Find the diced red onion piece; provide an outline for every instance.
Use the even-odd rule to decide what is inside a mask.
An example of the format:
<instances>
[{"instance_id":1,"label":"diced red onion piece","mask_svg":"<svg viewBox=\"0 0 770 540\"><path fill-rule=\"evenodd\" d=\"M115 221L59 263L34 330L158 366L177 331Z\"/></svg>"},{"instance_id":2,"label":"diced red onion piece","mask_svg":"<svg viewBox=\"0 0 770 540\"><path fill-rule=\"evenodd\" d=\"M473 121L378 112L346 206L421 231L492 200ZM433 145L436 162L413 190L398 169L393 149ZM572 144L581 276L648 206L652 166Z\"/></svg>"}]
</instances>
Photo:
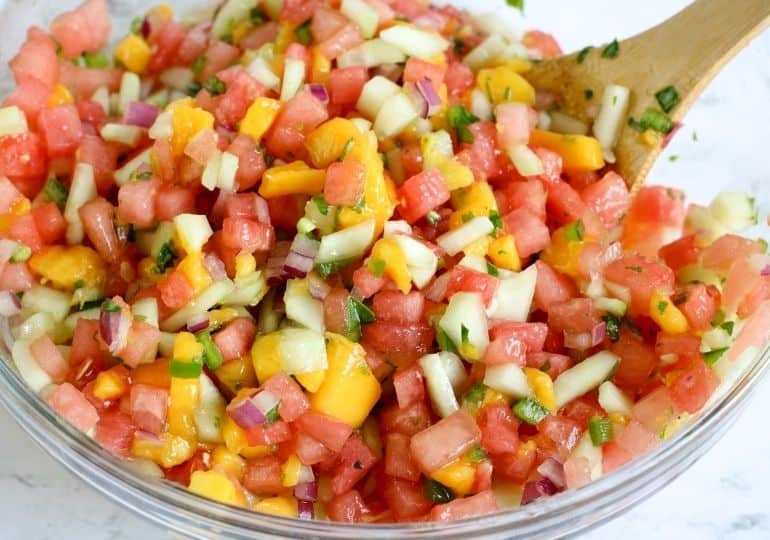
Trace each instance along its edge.
<instances>
[{"instance_id":1,"label":"diced red onion piece","mask_svg":"<svg viewBox=\"0 0 770 540\"><path fill-rule=\"evenodd\" d=\"M126 124L147 128L151 127L159 113L159 108L156 106L148 103L140 102L130 102L127 107L124 119Z\"/></svg>"},{"instance_id":2,"label":"diced red onion piece","mask_svg":"<svg viewBox=\"0 0 770 540\"><path fill-rule=\"evenodd\" d=\"M209 327L210 322L208 313L200 313L192 316L188 321L186 325L188 331L194 333L199 332Z\"/></svg>"},{"instance_id":3,"label":"diced red onion piece","mask_svg":"<svg viewBox=\"0 0 770 540\"><path fill-rule=\"evenodd\" d=\"M311 83L306 85L306 89L318 100L325 105L329 103L330 99L328 92L325 86L321 84L317 83Z\"/></svg>"},{"instance_id":4,"label":"diced red onion piece","mask_svg":"<svg viewBox=\"0 0 770 540\"><path fill-rule=\"evenodd\" d=\"M151 32L151 26L148 18L146 18L142 21L141 30L142 35L145 39L148 38Z\"/></svg>"},{"instance_id":5,"label":"diced red onion piece","mask_svg":"<svg viewBox=\"0 0 770 540\"><path fill-rule=\"evenodd\" d=\"M238 426L244 429L248 429L262 425L266 422L265 414L249 399L244 399L238 404L227 409L229 415Z\"/></svg>"},{"instance_id":6,"label":"diced red onion piece","mask_svg":"<svg viewBox=\"0 0 770 540\"><path fill-rule=\"evenodd\" d=\"M383 231L383 235L386 239L399 234L411 235L413 231L410 225L406 221L402 220L394 220L385 222Z\"/></svg>"},{"instance_id":7,"label":"diced red onion piece","mask_svg":"<svg viewBox=\"0 0 770 540\"><path fill-rule=\"evenodd\" d=\"M148 431L142 430L138 430L133 434L137 438L142 439L147 441L160 443L161 441L160 437L156 434Z\"/></svg>"},{"instance_id":8,"label":"diced red onion piece","mask_svg":"<svg viewBox=\"0 0 770 540\"><path fill-rule=\"evenodd\" d=\"M537 472L550 481L558 488L562 489L566 487L566 479L563 464L554 458L548 458L537 468Z\"/></svg>"},{"instance_id":9,"label":"diced red onion piece","mask_svg":"<svg viewBox=\"0 0 770 540\"><path fill-rule=\"evenodd\" d=\"M282 241L276 243L266 263L265 274L268 286L273 286L278 285L288 277L284 270L284 265L289 253L291 244L286 241Z\"/></svg>"},{"instance_id":10,"label":"diced red onion piece","mask_svg":"<svg viewBox=\"0 0 770 540\"><path fill-rule=\"evenodd\" d=\"M593 327L592 332L591 331L592 337L592 346L595 346L603 342L606 332L606 322L602 322Z\"/></svg>"},{"instance_id":11,"label":"diced red onion piece","mask_svg":"<svg viewBox=\"0 0 770 540\"><path fill-rule=\"evenodd\" d=\"M314 272L310 272L307 276L310 295L314 298L320 300L324 300L329 293L331 288L321 276Z\"/></svg>"},{"instance_id":12,"label":"diced red onion piece","mask_svg":"<svg viewBox=\"0 0 770 540\"><path fill-rule=\"evenodd\" d=\"M298 484L309 483L315 481L315 475L311 466L303 464L300 468L297 480Z\"/></svg>"},{"instance_id":13,"label":"diced red onion piece","mask_svg":"<svg viewBox=\"0 0 770 540\"><path fill-rule=\"evenodd\" d=\"M307 275L314 266L314 259L300 255L297 253L292 251L286 258L283 268L284 272L291 278L301 278Z\"/></svg>"},{"instance_id":14,"label":"diced red onion piece","mask_svg":"<svg viewBox=\"0 0 770 540\"><path fill-rule=\"evenodd\" d=\"M223 279L227 276L226 268L224 263L215 253L209 253L204 256L203 265L215 281Z\"/></svg>"},{"instance_id":15,"label":"diced red onion piece","mask_svg":"<svg viewBox=\"0 0 770 540\"><path fill-rule=\"evenodd\" d=\"M528 482L524 488L521 504L525 505L543 497L548 497L558 493L558 489L548 478L541 478L537 480Z\"/></svg>"},{"instance_id":16,"label":"diced red onion piece","mask_svg":"<svg viewBox=\"0 0 770 540\"><path fill-rule=\"evenodd\" d=\"M592 346L593 338L592 332L571 332L566 330L563 332L564 340L564 345L566 348L581 351L589 350Z\"/></svg>"},{"instance_id":17,"label":"diced red onion piece","mask_svg":"<svg viewBox=\"0 0 770 540\"><path fill-rule=\"evenodd\" d=\"M317 500L318 492L318 485L316 481L311 481L297 484L294 489L294 496L300 501L304 501L313 502Z\"/></svg>"},{"instance_id":18,"label":"diced red onion piece","mask_svg":"<svg viewBox=\"0 0 770 540\"><path fill-rule=\"evenodd\" d=\"M5 317L10 317L19 313L20 312L21 304L18 297L10 291L0 291L0 316Z\"/></svg>"},{"instance_id":19,"label":"diced red onion piece","mask_svg":"<svg viewBox=\"0 0 770 540\"><path fill-rule=\"evenodd\" d=\"M768 264L762 269L760 273L762 276L766 276L770 275L770 264Z\"/></svg>"},{"instance_id":20,"label":"diced red onion piece","mask_svg":"<svg viewBox=\"0 0 770 540\"><path fill-rule=\"evenodd\" d=\"M271 220L269 207L267 201L263 198L257 195L256 198L256 208L257 220L262 223L269 225L271 224Z\"/></svg>"},{"instance_id":21,"label":"diced red onion piece","mask_svg":"<svg viewBox=\"0 0 770 540\"><path fill-rule=\"evenodd\" d=\"M313 502L298 500L298 518L304 520L314 520L314 506Z\"/></svg>"},{"instance_id":22,"label":"diced red onion piece","mask_svg":"<svg viewBox=\"0 0 770 540\"><path fill-rule=\"evenodd\" d=\"M316 240L309 238L303 234L297 234L292 242L290 250L298 254L306 257L315 258L320 247L320 242Z\"/></svg>"},{"instance_id":23,"label":"diced red onion piece","mask_svg":"<svg viewBox=\"0 0 770 540\"><path fill-rule=\"evenodd\" d=\"M421 79L416 84L417 88L427 104L428 107L427 112L427 116L429 117L434 115L441 110L442 105L442 101L429 79Z\"/></svg>"},{"instance_id":24,"label":"diced red onion piece","mask_svg":"<svg viewBox=\"0 0 770 540\"><path fill-rule=\"evenodd\" d=\"M420 118L426 118L429 108L429 104L414 84L410 83L406 83L403 89L412 102Z\"/></svg>"},{"instance_id":25,"label":"diced red onion piece","mask_svg":"<svg viewBox=\"0 0 770 540\"><path fill-rule=\"evenodd\" d=\"M445 297L450 278L450 272L446 272L438 277L427 291L425 297L432 302L441 302Z\"/></svg>"},{"instance_id":26,"label":"diced red onion piece","mask_svg":"<svg viewBox=\"0 0 770 540\"><path fill-rule=\"evenodd\" d=\"M105 343L110 347L111 347L116 338L119 331L120 321L122 315L121 312L117 312L101 311L100 316L100 334Z\"/></svg>"},{"instance_id":27,"label":"diced red onion piece","mask_svg":"<svg viewBox=\"0 0 770 540\"><path fill-rule=\"evenodd\" d=\"M266 390L263 390L256 394L250 401L266 416L280 401L274 394Z\"/></svg>"}]
</instances>

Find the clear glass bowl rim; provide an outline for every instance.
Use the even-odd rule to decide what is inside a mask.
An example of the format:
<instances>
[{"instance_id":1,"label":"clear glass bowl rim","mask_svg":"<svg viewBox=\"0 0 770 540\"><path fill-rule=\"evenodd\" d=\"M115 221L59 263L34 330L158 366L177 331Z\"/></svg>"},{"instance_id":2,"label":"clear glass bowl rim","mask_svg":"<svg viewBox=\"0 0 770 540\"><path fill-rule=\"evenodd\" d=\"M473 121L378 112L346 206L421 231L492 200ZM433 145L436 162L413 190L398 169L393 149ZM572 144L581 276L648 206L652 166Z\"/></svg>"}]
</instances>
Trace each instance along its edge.
<instances>
[{"instance_id":1,"label":"clear glass bowl rim","mask_svg":"<svg viewBox=\"0 0 770 540\"><path fill-rule=\"evenodd\" d=\"M580 489L559 494L522 507L482 517L453 522L382 525L357 524L351 525L320 521L304 521L262 514L226 505L198 496L175 484L143 477L56 414L44 400L29 388L9 361L10 356L6 347L0 346L0 401L16 421L45 451L69 470L108 497L145 518L179 533L198 538L298 538L389 539L400 537L412 539L493 538L559 538L573 535L615 516L669 483L701 456L721 437L743 408L762 377L770 368L770 344L766 344L757 356L722 394L718 399L713 400L676 434L642 457Z\"/></svg>"}]
</instances>

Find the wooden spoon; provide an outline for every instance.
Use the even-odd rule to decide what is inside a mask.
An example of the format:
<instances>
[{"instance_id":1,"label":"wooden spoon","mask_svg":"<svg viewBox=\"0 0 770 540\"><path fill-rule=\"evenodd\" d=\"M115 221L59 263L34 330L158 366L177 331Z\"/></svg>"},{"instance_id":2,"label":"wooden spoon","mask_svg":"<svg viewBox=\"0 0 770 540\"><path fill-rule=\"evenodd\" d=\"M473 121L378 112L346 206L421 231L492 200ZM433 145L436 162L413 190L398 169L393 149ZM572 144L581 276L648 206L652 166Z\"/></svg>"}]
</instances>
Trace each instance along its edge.
<instances>
[{"instance_id":1,"label":"wooden spoon","mask_svg":"<svg viewBox=\"0 0 770 540\"><path fill-rule=\"evenodd\" d=\"M770 0L696 0L693 4L662 23L638 35L619 42L619 52L616 58L604 58L602 47L593 48L587 53L576 53L539 62L525 75L537 89L555 92L563 112L587 121L586 110L592 105L599 105L606 85L614 83L630 88L631 94L628 116L638 120L648 107L660 108L655 93L670 85L675 87L681 99L669 115L674 122L679 122L707 85L727 62L770 23ZM624 123L614 150L619 171L631 189L639 189L662 149L661 143L650 147L641 141L639 132Z\"/></svg>"}]
</instances>

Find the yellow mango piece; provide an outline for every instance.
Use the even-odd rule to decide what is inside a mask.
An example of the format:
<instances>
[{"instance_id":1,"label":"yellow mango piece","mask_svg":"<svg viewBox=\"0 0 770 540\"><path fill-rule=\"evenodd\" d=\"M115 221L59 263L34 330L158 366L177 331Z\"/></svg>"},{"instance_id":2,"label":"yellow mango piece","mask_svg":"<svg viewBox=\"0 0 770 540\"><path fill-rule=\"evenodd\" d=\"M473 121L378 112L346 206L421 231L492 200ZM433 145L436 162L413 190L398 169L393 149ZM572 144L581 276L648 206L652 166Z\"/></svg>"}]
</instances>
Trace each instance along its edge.
<instances>
[{"instance_id":1,"label":"yellow mango piece","mask_svg":"<svg viewBox=\"0 0 770 540\"><path fill-rule=\"evenodd\" d=\"M232 32L232 41L234 45L238 45L240 42L253 28L249 20L245 20L236 25Z\"/></svg>"},{"instance_id":2,"label":"yellow mango piece","mask_svg":"<svg viewBox=\"0 0 770 540\"><path fill-rule=\"evenodd\" d=\"M669 334L679 334L687 332L689 327L686 317L670 298L657 291L650 298L649 312L650 316L661 328L665 332Z\"/></svg>"},{"instance_id":3,"label":"yellow mango piece","mask_svg":"<svg viewBox=\"0 0 770 540\"><path fill-rule=\"evenodd\" d=\"M447 186L450 191L465 187L473 184L475 180L473 173L469 168L458 161L454 158L445 158L439 162L437 167L441 172Z\"/></svg>"},{"instance_id":4,"label":"yellow mango piece","mask_svg":"<svg viewBox=\"0 0 770 540\"><path fill-rule=\"evenodd\" d=\"M326 175L324 170L311 169L303 161L297 161L290 164L270 168L264 174L258 193L265 198L270 198L293 194L299 194L314 195L323 191Z\"/></svg>"},{"instance_id":5,"label":"yellow mango piece","mask_svg":"<svg viewBox=\"0 0 770 540\"><path fill-rule=\"evenodd\" d=\"M512 70L517 73L525 73L531 70L533 63L529 60L517 58L510 58L504 65Z\"/></svg>"},{"instance_id":6,"label":"yellow mango piece","mask_svg":"<svg viewBox=\"0 0 770 540\"><path fill-rule=\"evenodd\" d=\"M572 225L568 225L554 231L550 244L545 248L541 254L541 259L553 267L560 272L573 277L577 277L579 270L579 257L585 245L584 240L579 240L569 239L565 233L566 228Z\"/></svg>"},{"instance_id":7,"label":"yellow mango piece","mask_svg":"<svg viewBox=\"0 0 770 540\"><path fill-rule=\"evenodd\" d=\"M361 346L338 334L327 333L327 347L328 369L322 385L310 398L311 406L313 410L333 417L346 423L354 428L359 428L369 414L381 395L381 385L366 364L366 353Z\"/></svg>"},{"instance_id":8,"label":"yellow mango piece","mask_svg":"<svg viewBox=\"0 0 770 540\"><path fill-rule=\"evenodd\" d=\"M303 388L312 393L316 392L322 384L326 375L326 370L298 374L294 376Z\"/></svg>"},{"instance_id":9,"label":"yellow mango piece","mask_svg":"<svg viewBox=\"0 0 770 540\"><path fill-rule=\"evenodd\" d=\"M476 80L478 88L487 94L491 101L495 104L511 102L521 102L529 105L533 105L535 101L535 89L528 81L508 65L505 65L493 68L482 69L478 72Z\"/></svg>"},{"instance_id":10,"label":"yellow mango piece","mask_svg":"<svg viewBox=\"0 0 770 540\"><path fill-rule=\"evenodd\" d=\"M245 506L246 501L242 493L228 477L226 474L215 470L197 470L192 473L190 477L190 483L188 489L192 492L205 497L227 504L239 506Z\"/></svg>"},{"instance_id":11,"label":"yellow mango piece","mask_svg":"<svg viewBox=\"0 0 770 540\"><path fill-rule=\"evenodd\" d=\"M54 287L65 290L74 290L75 286L81 282L90 287L101 289L106 281L107 273L107 266L96 251L89 247L81 245L71 246L56 246L45 247L27 261L32 272L51 283Z\"/></svg>"},{"instance_id":12,"label":"yellow mango piece","mask_svg":"<svg viewBox=\"0 0 770 540\"><path fill-rule=\"evenodd\" d=\"M209 312L209 318L211 325L216 326L221 326L233 320L239 316L239 314L237 310L233 308L221 308Z\"/></svg>"},{"instance_id":13,"label":"yellow mango piece","mask_svg":"<svg viewBox=\"0 0 770 540\"><path fill-rule=\"evenodd\" d=\"M70 104L74 102L74 99L70 91L64 86L58 83L54 88L52 92L47 101L46 105L50 107L59 105Z\"/></svg>"},{"instance_id":14,"label":"yellow mango piece","mask_svg":"<svg viewBox=\"0 0 770 540\"><path fill-rule=\"evenodd\" d=\"M404 294L408 294L411 289L411 276L404 253L398 243L393 238L384 238L377 241L373 246L370 259L384 261L385 265L384 273L389 276Z\"/></svg>"},{"instance_id":15,"label":"yellow mango piece","mask_svg":"<svg viewBox=\"0 0 770 540\"><path fill-rule=\"evenodd\" d=\"M249 446L244 430L237 425L229 415L225 415L222 426L222 434L227 450L244 458L249 459L266 456L273 452L273 448L261 445Z\"/></svg>"},{"instance_id":16,"label":"yellow mango piece","mask_svg":"<svg viewBox=\"0 0 770 540\"><path fill-rule=\"evenodd\" d=\"M505 234L500 236L491 242L488 249L487 255L494 265L500 268L517 272L521 270L521 262L513 235Z\"/></svg>"},{"instance_id":17,"label":"yellow mango piece","mask_svg":"<svg viewBox=\"0 0 770 540\"><path fill-rule=\"evenodd\" d=\"M256 270L256 259L252 254L248 253L241 253L236 256L235 267L236 265L236 277L242 277L248 275L252 273Z\"/></svg>"},{"instance_id":18,"label":"yellow mango piece","mask_svg":"<svg viewBox=\"0 0 770 540\"><path fill-rule=\"evenodd\" d=\"M190 361L201 356L203 353L203 348L202 344L198 342L195 336L189 332L180 332L175 336L173 346L173 358L179 360L185 360Z\"/></svg>"},{"instance_id":19,"label":"yellow mango piece","mask_svg":"<svg viewBox=\"0 0 770 540\"><path fill-rule=\"evenodd\" d=\"M258 97L248 109L244 117L240 122L239 127L239 132L251 136L255 141L259 142L264 135L269 129L280 111L282 105L280 101L274 99L263 97Z\"/></svg>"},{"instance_id":20,"label":"yellow mango piece","mask_svg":"<svg viewBox=\"0 0 770 540\"><path fill-rule=\"evenodd\" d=\"M150 460L166 469L183 463L191 458L194 454L197 446L182 437L167 433L162 433L159 441L147 438L134 437L131 449L131 454L136 457Z\"/></svg>"},{"instance_id":21,"label":"yellow mango piece","mask_svg":"<svg viewBox=\"0 0 770 540\"><path fill-rule=\"evenodd\" d=\"M456 496L463 496L470 493L474 483L476 474L476 465L465 458L459 458L454 461L437 470L430 475L432 479L437 481L451 489Z\"/></svg>"},{"instance_id":22,"label":"yellow mango piece","mask_svg":"<svg viewBox=\"0 0 770 540\"><path fill-rule=\"evenodd\" d=\"M282 465L282 474L281 479L283 487L293 487L297 485L302 464L298 457L293 453Z\"/></svg>"},{"instance_id":23,"label":"yellow mango piece","mask_svg":"<svg viewBox=\"0 0 770 540\"><path fill-rule=\"evenodd\" d=\"M226 446L220 445L215 448L211 453L211 464L212 468L218 468L232 475L239 480L242 479L245 469L246 463L244 459L236 453L229 450Z\"/></svg>"},{"instance_id":24,"label":"yellow mango piece","mask_svg":"<svg viewBox=\"0 0 770 540\"><path fill-rule=\"evenodd\" d=\"M197 133L204 129L212 129L214 124L214 116L206 110L194 106L194 101L188 97L174 102L169 105L167 109L173 112L172 119L172 127L173 133L170 141L174 155L181 155L189 142Z\"/></svg>"},{"instance_id":25,"label":"yellow mango piece","mask_svg":"<svg viewBox=\"0 0 770 540\"><path fill-rule=\"evenodd\" d=\"M339 159L347 147L350 151L357 141L362 138L359 130L350 120L340 117L336 117L322 124L307 136L305 146L308 151L312 165L320 169L324 169Z\"/></svg>"},{"instance_id":26,"label":"yellow mango piece","mask_svg":"<svg viewBox=\"0 0 770 540\"><path fill-rule=\"evenodd\" d=\"M552 380L549 375L545 372L535 368L525 367L524 371L536 399L546 408L551 412L555 412L557 407L557 403Z\"/></svg>"},{"instance_id":27,"label":"yellow mango piece","mask_svg":"<svg viewBox=\"0 0 770 540\"><path fill-rule=\"evenodd\" d=\"M290 44L296 40L295 31L296 27L297 26L283 21L279 26L279 31L274 43L276 53L284 53Z\"/></svg>"},{"instance_id":28,"label":"yellow mango piece","mask_svg":"<svg viewBox=\"0 0 770 540\"><path fill-rule=\"evenodd\" d=\"M311 82L328 85L332 66L331 61L322 54L318 46L313 46L311 49Z\"/></svg>"},{"instance_id":29,"label":"yellow mango piece","mask_svg":"<svg viewBox=\"0 0 770 540\"><path fill-rule=\"evenodd\" d=\"M260 385L263 384L270 378L281 371L282 367L280 352L281 332L278 331L263 335L257 337L252 347L251 353L254 370Z\"/></svg>"},{"instance_id":30,"label":"yellow mango piece","mask_svg":"<svg viewBox=\"0 0 770 540\"><path fill-rule=\"evenodd\" d=\"M600 144L597 139L589 136L569 134L562 134L536 129L531 132L529 144L534 147L542 147L557 153L563 158L563 168L565 172L572 173L586 172L601 169L605 164Z\"/></svg>"},{"instance_id":31,"label":"yellow mango piece","mask_svg":"<svg viewBox=\"0 0 770 540\"><path fill-rule=\"evenodd\" d=\"M183 273L190 283L197 294L204 290L213 283L213 279L208 271L203 264L203 254L200 252L194 252L185 256L179 264L178 269Z\"/></svg>"},{"instance_id":32,"label":"yellow mango piece","mask_svg":"<svg viewBox=\"0 0 770 540\"><path fill-rule=\"evenodd\" d=\"M482 406L497 405L509 405L511 401L509 397L502 393L491 388L487 387L484 391Z\"/></svg>"},{"instance_id":33,"label":"yellow mango piece","mask_svg":"<svg viewBox=\"0 0 770 540\"><path fill-rule=\"evenodd\" d=\"M196 441L197 437L197 430L194 418L194 410L198 403L200 391L199 379L187 379L172 377L171 380L167 418L168 428L169 433L182 437L190 441Z\"/></svg>"},{"instance_id":34,"label":"yellow mango piece","mask_svg":"<svg viewBox=\"0 0 770 540\"><path fill-rule=\"evenodd\" d=\"M298 514L297 501L294 497L288 496L280 496L263 499L253 506L253 510L279 516L296 518Z\"/></svg>"},{"instance_id":35,"label":"yellow mango piece","mask_svg":"<svg viewBox=\"0 0 770 540\"><path fill-rule=\"evenodd\" d=\"M120 376L114 370L107 370L99 373L95 380L92 392L98 398L105 401L117 399L123 396L128 390L128 385L126 379Z\"/></svg>"},{"instance_id":36,"label":"yellow mango piece","mask_svg":"<svg viewBox=\"0 0 770 540\"><path fill-rule=\"evenodd\" d=\"M233 393L236 393L240 388L253 387L257 386L258 382L250 356L245 356L238 359L231 360L221 365L215 372L219 381Z\"/></svg>"},{"instance_id":37,"label":"yellow mango piece","mask_svg":"<svg viewBox=\"0 0 770 540\"><path fill-rule=\"evenodd\" d=\"M140 36L133 34L129 34L118 44L114 50L114 55L117 61L130 71L139 74L144 73L151 57L152 51L148 43Z\"/></svg>"},{"instance_id":38,"label":"yellow mango piece","mask_svg":"<svg viewBox=\"0 0 770 540\"><path fill-rule=\"evenodd\" d=\"M488 216L493 212L497 212L498 209L495 197L491 187L486 182L475 182L462 189L458 189L452 192L451 199L452 206L456 210L450 217L450 228L455 228L462 225L467 217Z\"/></svg>"}]
</instances>

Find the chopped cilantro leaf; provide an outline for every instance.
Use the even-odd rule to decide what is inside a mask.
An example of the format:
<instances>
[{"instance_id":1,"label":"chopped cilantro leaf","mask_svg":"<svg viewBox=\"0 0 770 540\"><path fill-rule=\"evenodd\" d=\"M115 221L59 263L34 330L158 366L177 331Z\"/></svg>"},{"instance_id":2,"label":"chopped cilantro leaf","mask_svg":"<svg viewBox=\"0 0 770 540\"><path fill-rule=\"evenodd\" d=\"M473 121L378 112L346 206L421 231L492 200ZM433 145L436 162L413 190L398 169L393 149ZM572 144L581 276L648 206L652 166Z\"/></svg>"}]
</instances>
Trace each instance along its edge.
<instances>
[{"instance_id":1,"label":"chopped cilantro leaf","mask_svg":"<svg viewBox=\"0 0 770 540\"><path fill-rule=\"evenodd\" d=\"M474 140L473 134L468 128L469 125L479 121L479 118L471 113L462 105L454 105L447 111L447 117L450 125L456 132L459 139L463 142L472 144Z\"/></svg>"},{"instance_id":2,"label":"chopped cilantro leaf","mask_svg":"<svg viewBox=\"0 0 770 540\"><path fill-rule=\"evenodd\" d=\"M68 195L68 189L55 177L51 177L46 182L44 188L44 192L47 198L61 207L65 205Z\"/></svg>"},{"instance_id":3,"label":"chopped cilantro leaf","mask_svg":"<svg viewBox=\"0 0 770 540\"><path fill-rule=\"evenodd\" d=\"M584 238L584 225L581 219L574 222L564 227L563 232L565 239L569 241L582 241Z\"/></svg>"},{"instance_id":4,"label":"chopped cilantro leaf","mask_svg":"<svg viewBox=\"0 0 770 540\"><path fill-rule=\"evenodd\" d=\"M112 300L110 299L106 299L102 305L102 311L109 312L119 312L121 311L121 307Z\"/></svg>"},{"instance_id":5,"label":"chopped cilantro leaf","mask_svg":"<svg viewBox=\"0 0 770 540\"><path fill-rule=\"evenodd\" d=\"M196 57L191 67L191 69L196 76L200 75L204 68L206 63L206 55L200 55Z\"/></svg>"},{"instance_id":6,"label":"chopped cilantro leaf","mask_svg":"<svg viewBox=\"0 0 770 540\"><path fill-rule=\"evenodd\" d=\"M426 215L426 219L430 224L434 226L437 225L440 220L440 215L439 213L435 211L431 211Z\"/></svg>"},{"instance_id":7,"label":"chopped cilantro leaf","mask_svg":"<svg viewBox=\"0 0 770 540\"><path fill-rule=\"evenodd\" d=\"M656 92L655 96L662 109L665 113L669 113L680 101L680 97L675 87L670 85Z\"/></svg>"},{"instance_id":8,"label":"chopped cilantro leaf","mask_svg":"<svg viewBox=\"0 0 770 540\"><path fill-rule=\"evenodd\" d=\"M659 301L657 304L656 308L660 315L663 315L667 309L669 305L668 301Z\"/></svg>"},{"instance_id":9,"label":"chopped cilantro leaf","mask_svg":"<svg viewBox=\"0 0 770 540\"><path fill-rule=\"evenodd\" d=\"M386 265L385 261L378 259L371 259L367 265L370 272L377 277L381 277L385 271Z\"/></svg>"},{"instance_id":10,"label":"chopped cilantro leaf","mask_svg":"<svg viewBox=\"0 0 770 540\"><path fill-rule=\"evenodd\" d=\"M482 462L488 458L487 452L479 445L475 445L468 453L467 457L471 462L476 463Z\"/></svg>"},{"instance_id":11,"label":"chopped cilantro leaf","mask_svg":"<svg viewBox=\"0 0 770 540\"><path fill-rule=\"evenodd\" d=\"M519 11L523 12L525 3L524 0L506 0L507 5L514 8L519 10Z\"/></svg>"},{"instance_id":12,"label":"chopped cilantro leaf","mask_svg":"<svg viewBox=\"0 0 770 540\"><path fill-rule=\"evenodd\" d=\"M438 345L440 349L449 352L457 353L457 347L450 337L446 333L443 329L437 327L436 334L436 338Z\"/></svg>"},{"instance_id":13,"label":"chopped cilantro leaf","mask_svg":"<svg viewBox=\"0 0 770 540\"><path fill-rule=\"evenodd\" d=\"M338 161L343 161L347 156L353 147L354 143L354 139L350 138L345 144L341 153L338 159Z\"/></svg>"},{"instance_id":14,"label":"chopped cilantro leaf","mask_svg":"<svg viewBox=\"0 0 770 540\"><path fill-rule=\"evenodd\" d=\"M724 347L726 348L721 348L712 350L703 354L704 361L710 366L714 365L721 359L724 354L728 349L728 347Z\"/></svg>"},{"instance_id":15,"label":"chopped cilantro leaf","mask_svg":"<svg viewBox=\"0 0 770 540\"><path fill-rule=\"evenodd\" d=\"M668 157L668 159L671 163L672 161L672 163L677 161L679 157L678 155L674 154L673 154Z\"/></svg>"},{"instance_id":16,"label":"chopped cilantro leaf","mask_svg":"<svg viewBox=\"0 0 770 540\"><path fill-rule=\"evenodd\" d=\"M646 109L642 116L638 121L633 118L629 118L629 126L637 130L642 132L649 129L658 132L666 134L672 131L674 127L674 123L664 112L650 107Z\"/></svg>"},{"instance_id":17,"label":"chopped cilantro leaf","mask_svg":"<svg viewBox=\"0 0 770 540\"><path fill-rule=\"evenodd\" d=\"M10 258L11 262L16 263L24 262L30 258L32 254L31 248L25 244L19 243L18 247L15 250Z\"/></svg>"},{"instance_id":18,"label":"chopped cilantro leaf","mask_svg":"<svg viewBox=\"0 0 770 540\"><path fill-rule=\"evenodd\" d=\"M604 47L601 54L602 58L613 59L618 57L620 50L619 44L616 38L610 43Z\"/></svg>"},{"instance_id":19,"label":"chopped cilantro leaf","mask_svg":"<svg viewBox=\"0 0 770 540\"><path fill-rule=\"evenodd\" d=\"M603 318L606 324L606 328L605 332L608 338L613 342L617 342L619 339L621 321L618 317L611 313L607 313Z\"/></svg>"},{"instance_id":20,"label":"chopped cilantro leaf","mask_svg":"<svg viewBox=\"0 0 770 540\"><path fill-rule=\"evenodd\" d=\"M475 216L473 212L466 212L461 215L461 218L464 224L472 220Z\"/></svg>"},{"instance_id":21,"label":"chopped cilantro leaf","mask_svg":"<svg viewBox=\"0 0 770 540\"><path fill-rule=\"evenodd\" d=\"M140 17L136 17L134 18L133 18L130 24L130 32L133 34L140 34L142 29L143 19Z\"/></svg>"},{"instance_id":22,"label":"chopped cilantro leaf","mask_svg":"<svg viewBox=\"0 0 770 540\"><path fill-rule=\"evenodd\" d=\"M312 36L310 32L310 26L311 20L309 19L296 28L295 33L298 41L303 45L308 46L312 41Z\"/></svg>"},{"instance_id":23,"label":"chopped cilantro leaf","mask_svg":"<svg viewBox=\"0 0 770 540\"><path fill-rule=\"evenodd\" d=\"M423 491L426 498L432 502L438 504L442 504L450 502L455 498L450 489L433 479L426 479L423 487Z\"/></svg>"},{"instance_id":24,"label":"chopped cilantro leaf","mask_svg":"<svg viewBox=\"0 0 770 540\"><path fill-rule=\"evenodd\" d=\"M267 17L263 11L257 7L255 7L250 10L250 21L252 25L256 27L262 25L267 21Z\"/></svg>"},{"instance_id":25,"label":"chopped cilantro leaf","mask_svg":"<svg viewBox=\"0 0 770 540\"><path fill-rule=\"evenodd\" d=\"M719 326L724 330L730 335L732 335L734 328L734 324L736 324L732 321L726 321Z\"/></svg>"},{"instance_id":26,"label":"chopped cilantro leaf","mask_svg":"<svg viewBox=\"0 0 770 540\"><path fill-rule=\"evenodd\" d=\"M496 210L492 210L488 216L494 227L496 231L504 228L504 223L500 214Z\"/></svg>"},{"instance_id":27,"label":"chopped cilantro leaf","mask_svg":"<svg viewBox=\"0 0 770 540\"><path fill-rule=\"evenodd\" d=\"M279 404L276 404L265 416L268 424L272 424L280 419L279 408Z\"/></svg>"},{"instance_id":28,"label":"chopped cilantro leaf","mask_svg":"<svg viewBox=\"0 0 770 540\"><path fill-rule=\"evenodd\" d=\"M207 80L203 85L204 90L205 89L214 96L217 96L225 93L227 88L225 83L215 75Z\"/></svg>"},{"instance_id":29,"label":"chopped cilantro leaf","mask_svg":"<svg viewBox=\"0 0 770 540\"><path fill-rule=\"evenodd\" d=\"M162 273L172 264L177 255L174 249L171 241L167 241L160 248L155 258L157 272Z\"/></svg>"},{"instance_id":30,"label":"chopped cilantro leaf","mask_svg":"<svg viewBox=\"0 0 770 540\"><path fill-rule=\"evenodd\" d=\"M468 345L470 344L469 337L469 330L463 323L461 326L461 343L464 345Z\"/></svg>"},{"instance_id":31,"label":"chopped cilantro leaf","mask_svg":"<svg viewBox=\"0 0 770 540\"><path fill-rule=\"evenodd\" d=\"M152 171L148 170L144 171L142 171L134 174L134 178L140 180L148 180L152 178Z\"/></svg>"},{"instance_id":32,"label":"chopped cilantro leaf","mask_svg":"<svg viewBox=\"0 0 770 540\"><path fill-rule=\"evenodd\" d=\"M590 52L593 48L592 46L588 46L584 48L577 54L576 60L578 64L582 64Z\"/></svg>"},{"instance_id":33,"label":"chopped cilantro leaf","mask_svg":"<svg viewBox=\"0 0 770 540\"><path fill-rule=\"evenodd\" d=\"M331 275L335 273L345 266L351 262L350 258L345 260L328 262L324 263L319 263L315 265L315 269L321 277L326 278Z\"/></svg>"},{"instance_id":34,"label":"chopped cilantro leaf","mask_svg":"<svg viewBox=\"0 0 770 540\"><path fill-rule=\"evenodd\" d=\"M325 200L322 194L316 194L312 200L318 209L318 210L322 215L327 216L329 211L329 204Z\"/></svg>"},{"instance_id":35,"label":"chopped cilantro leaf","mask_svg":"<svg viewBox=\"0 0 770 540\"><path fill-rule=\"evenodd\" d=\"M474 406L479 406L483 400L486 388L484 384L478 383L472 387L464 394L463 399L466 402Z\"/></svg>"},{"instance_id":36,"label":"chopped cilantro leaf","mask_svg":"<svg viewBox=\"0 0 770 540\"><path fill-rule=\"evenodd\" d=\"M487 269L487 273L492 276L497 277L499 276L499 269L493 264L487 261L486 265Z\"/></svg>"}]
</instances>

